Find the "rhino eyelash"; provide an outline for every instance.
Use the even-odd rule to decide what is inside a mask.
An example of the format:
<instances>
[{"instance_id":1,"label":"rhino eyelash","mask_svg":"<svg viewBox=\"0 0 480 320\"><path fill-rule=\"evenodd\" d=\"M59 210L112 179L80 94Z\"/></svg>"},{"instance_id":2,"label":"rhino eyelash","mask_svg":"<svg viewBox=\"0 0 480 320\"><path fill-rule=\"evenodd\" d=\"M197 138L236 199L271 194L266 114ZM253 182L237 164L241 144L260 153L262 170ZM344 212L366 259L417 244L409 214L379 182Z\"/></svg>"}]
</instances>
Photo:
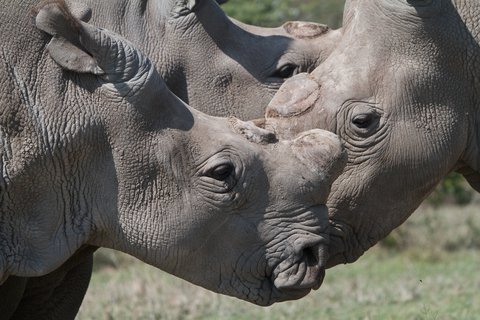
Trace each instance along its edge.
<instances>
[{"instance_id":1,"label":"rhino eyelash","mask_svg":"<svg viewBox=\"0 0 480 320\"><path fill-rule=\"evenodd\" d=\"M283 65L274 72L271 76L271 77L275 78L286 79L291 77L297 74L298 72L299 66L298 66L294 64L288 63L284 65Z\"/></svg>"},{"instance_id":2,"label":"rhino eyelash","mask_svg":"<svg viewBox=\"0 0 480 320\"><path fill-rule=\"evenodd\" d=\"M205 173L205 176L207 176L218 181L224 181L231 177L235 175L235 166L231 163L222 163L212 168Z\"/></svg>"}]
</instances>

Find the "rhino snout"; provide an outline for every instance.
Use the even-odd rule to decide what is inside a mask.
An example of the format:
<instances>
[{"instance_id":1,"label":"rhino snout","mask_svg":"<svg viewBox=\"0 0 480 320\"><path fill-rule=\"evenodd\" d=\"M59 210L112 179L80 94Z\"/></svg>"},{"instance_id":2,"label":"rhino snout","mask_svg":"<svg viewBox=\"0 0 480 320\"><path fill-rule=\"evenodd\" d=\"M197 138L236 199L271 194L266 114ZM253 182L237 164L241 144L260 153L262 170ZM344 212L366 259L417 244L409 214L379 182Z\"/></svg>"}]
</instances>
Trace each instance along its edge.
<instances>
[{"instance_id":1,"label":"rhino snout","mask_svg":"<svg viewBox=\"0 0 480 320\"><path fill-rule=\"evenodd\" d=\"M334 181L342 172L346 164L347 158L347 154L338 136L330 132L318 129L314 129L300 134L293 140L291 146L294 156L303 164L304 168L303 176L312 181L313 185L312 193L313 192L317 203L325 203L329 193L331 185Z\"/></svg>"},{"instance_id":2,"label":"rhino snout","mask_svg":"<svg viewBox=\"0 0 480 320\"><path fill-rule=\"evenodd\" d=\"M290 291L296 291L300 294L303 291L309 291L312 289L317 290L321 285L325 275L325 269L324 264L327 260L327 251L328 240L320 236L314 236L305 238L301 237L289 243L285 252L285 258L273 269L273 281L275 288L283 292ZM325 207L320 210L326 210Z\"/></svg>"}]
</instances>

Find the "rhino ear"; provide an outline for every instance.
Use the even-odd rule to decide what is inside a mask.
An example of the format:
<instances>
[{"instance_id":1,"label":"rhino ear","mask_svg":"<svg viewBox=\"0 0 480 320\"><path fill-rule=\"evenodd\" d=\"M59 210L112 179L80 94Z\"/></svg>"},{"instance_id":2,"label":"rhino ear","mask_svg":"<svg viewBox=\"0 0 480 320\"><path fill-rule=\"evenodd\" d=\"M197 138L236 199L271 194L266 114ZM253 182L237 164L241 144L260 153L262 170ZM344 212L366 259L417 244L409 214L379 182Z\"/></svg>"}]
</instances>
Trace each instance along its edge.
<instances>
[{"instance_id":1,"label":"rhino ear","mask_svg":"<svg viewBox=\"0 0 480 320\"><path fill-rule=\"evenodd\" d=\"M90 55L87 52L80 43L79 38L80 22L77 18L73 16L69 9L63 1L50 1L41 3L33 10L36 15L35 21L36 27L53 36L53 38L47 46L47 50L54 61L65 69L81 73L105 74L100 67L95 59ZM88 10L83 17L88 18Z\"/></svg>"},{"instance_id":2,"label":"rhino ear","mask_svg":"<svg viewBox=\"0 0 480 320\"><path fill-rule=\"evenodd\" d=\"M94 58L77 46L62 38L53 38L48 45L47 49L52 59L64 69L80 73L91 73L97 75L101 75L105 73Z\"/></svg>"},{"instance_id":3,"label":"rhino ear","mask_svg":"<svg viewBox=\"0 0 480 320\"><path fill-rule=\"evenodd\" d=\"M72 2L69 6L71 12L73 16L82 21L87 22L91 19L92 15L92 9L84 4L76 2Z\"/></svg>"},{"instance_id":4,"label":"rhino ear","mask_svg":"<svg viewBox=\"0 0 480 320\"><path fill-rule=\"evenodd\" d=\"M188 14L192 12L200 0L174 0L172 4L171 13L172 17L175 18L188 15Z\"/></svg>"},{"instance_id":5,"label":"rhino ear","mask_svg":"<svg viewBox=\"0 0 480 320\"><path fill-rule=\"evenodd\" d=\"M297 39L303 39L307 41L316 48L318 53L317 62L320 63L326 59L336 47L340 41L343 33L342 29L338 29L334 30L329 28L327 25L310 22L294 21L286 23L282 26L286 33Z\"/></svg>"},{"instance_id":6,"label":"rhino ear","mask_svg":"<svg viewBox=\"0 0 480 320\"><path fill-rule=\"evenodd\" d=\"M37 27L53 36L48 48L51 57L61 66L65 69L79 73L91 73L95 75L100 75L99 79L104 86L118 97L124 98L146 110L150 107L154 107L158 102L159 97L168 89L149 59L138 50L135 46L119 35L78 20L74 17L66 6L63 0L46 0L39 7L35 20Z\"/></svg>"}]
</instances>

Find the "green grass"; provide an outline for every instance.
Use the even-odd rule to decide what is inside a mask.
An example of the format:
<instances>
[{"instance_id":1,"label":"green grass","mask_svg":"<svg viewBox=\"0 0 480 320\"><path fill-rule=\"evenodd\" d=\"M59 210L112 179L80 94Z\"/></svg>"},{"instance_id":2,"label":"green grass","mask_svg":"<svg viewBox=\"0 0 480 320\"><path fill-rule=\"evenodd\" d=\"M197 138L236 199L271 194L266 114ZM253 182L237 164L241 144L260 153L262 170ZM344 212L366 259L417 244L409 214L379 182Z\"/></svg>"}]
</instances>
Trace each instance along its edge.
<instances>
[{"instance_id":1,"label":"green grass","mask_svg":"<svg viewBox=\"0 0 480 320\"><path fill-rule=\"evenodd\" d=\"M276 304L270 307L259 307L237 299L215 294L164 273L135 259L113 251L101 250L96 256L96 268L90 287L77 319L284 319L478 319L480 312L480 252L480 207L477 203L464 207L448 207L439 209L423 208L416 212L403 226L396 230L383 242L370 250L357 262L349 265L339 266L329 270L323 286L303 299Z\"/></svg>"}]
</instances>

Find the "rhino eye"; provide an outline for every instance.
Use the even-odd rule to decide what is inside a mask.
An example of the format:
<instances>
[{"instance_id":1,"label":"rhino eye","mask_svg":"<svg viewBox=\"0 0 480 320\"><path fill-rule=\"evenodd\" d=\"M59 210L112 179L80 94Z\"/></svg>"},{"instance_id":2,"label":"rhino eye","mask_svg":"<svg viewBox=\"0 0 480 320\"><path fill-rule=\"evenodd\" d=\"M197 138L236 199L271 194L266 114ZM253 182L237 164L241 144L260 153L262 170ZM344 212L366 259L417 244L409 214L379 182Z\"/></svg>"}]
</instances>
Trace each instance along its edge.
<instances>
[{"instance_id":1,"label":"rhino eye","mask_svg":"<svg viewBox=\"0 0 480 320\"><path fill-rule=\"evenodd\" d=\"M293 76L297 73L298 67L297 65L291 64L285 64L275 71L271 76L271 77L280 78L284 79L289 78Z\"/></svg>"},{"instance_id":2,"label":"rhino eye","mask_svg":"<svg viewBox=\"0 0 480 320\"><path fill-rule=\"evenodd\" d=\"M223 181L227 180L230 176L232 176L235 170L234 166L230 163L223 163L211 169L206 175L214 179L219 181Z\"/></svg>"},{"instance_id":3,"label":"rhino eye","mask_svg":"<svg viewBox=\"0 0 480 320\"><path fill-rule=\"evenodd\" d=\"M360 115L356 115L352 120L352 123L357 127L362 129L367 128L370 126L373 121L373 114L358 114Z\"/></svg>"},{"instance_id":4,"label":"rhino eye","mask_svg":"<svg viewBox=\"0 0 480 320\"><path fill-rule=\"evenodd\" d=\"M374 110L369 110L371 111L359 113L353 116L351 122L353 125L352 130L358 135L363 137L367 137L376 132L379 126L380 120L380 114Z\"/></svg>"}]
</instances>

